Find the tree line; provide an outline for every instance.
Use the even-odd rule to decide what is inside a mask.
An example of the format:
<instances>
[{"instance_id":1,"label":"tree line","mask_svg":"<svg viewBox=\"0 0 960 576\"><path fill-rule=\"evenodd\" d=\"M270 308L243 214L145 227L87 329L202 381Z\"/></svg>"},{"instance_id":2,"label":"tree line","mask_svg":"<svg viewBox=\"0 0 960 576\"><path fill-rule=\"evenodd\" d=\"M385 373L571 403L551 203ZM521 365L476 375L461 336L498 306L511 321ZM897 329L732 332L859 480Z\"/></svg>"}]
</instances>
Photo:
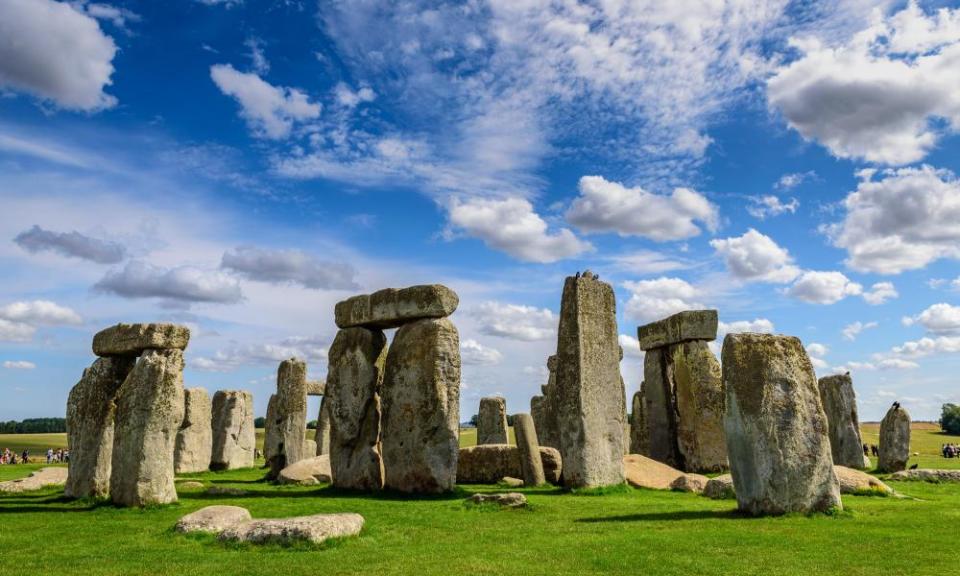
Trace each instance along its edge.
<instances>
[{"instance_id":1,"label":"tree line","mask_svg":"<svg viewBox=\"0 0 960 576\"><path fill-rule=\"evenodd\" d=\"M946 433L960 435L960 405L950 404L943 404L940 422L941 427Z\"/></svg>"},{"instance_id":2,"label":"tree line","mask_svg":"<svg viewBox=\"0 0 960 576\"><path fill-rule=\"evenodd\" d=\"M64 418L33 418L20 421L0 421L0 433L5 434L53 433L62 433L66 432L66 424Z\"/></svg>"}]
</instances>

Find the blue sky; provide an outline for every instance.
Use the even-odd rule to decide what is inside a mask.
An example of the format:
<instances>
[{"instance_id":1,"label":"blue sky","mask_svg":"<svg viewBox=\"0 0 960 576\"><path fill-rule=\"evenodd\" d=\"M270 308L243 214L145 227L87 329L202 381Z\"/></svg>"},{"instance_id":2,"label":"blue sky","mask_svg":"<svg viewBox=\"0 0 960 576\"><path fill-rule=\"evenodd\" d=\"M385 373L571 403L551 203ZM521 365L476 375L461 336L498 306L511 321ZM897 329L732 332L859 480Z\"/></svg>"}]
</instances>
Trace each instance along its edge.
<instances>
[{"instance_id":1,"label":"blue sky","mask_svg":"<svg viewBox=\"0 0 960 576\"><path fill-rule=\"evenodd\" d=\"M484 395L503 394L511 412L524 412L546 378L546 359L554 348L563 277L588 268L615 286L628 395L638 388L642 367L635 327L682 309L719 308L722 331L771 331L799 336L807 346L819 375L851 370L863 419L878 419L898 399L918 418L935 419L943 402L960 402L960 180L960 7L955 3L760 1L477 0L462 2L183 0L163 3L5 0L0 3L0 262L0 420L63 414L67 393L93 359L89 343L94 332L119 321L176 321L194 329L187 355L186 385L252 390L262 414L281 358L306 357L312 377L324 377L335 302L358 292L422 283L445 282L461 295L456 314L464 361L461 415L467 419Z\"/></svg>"}]
</instances>

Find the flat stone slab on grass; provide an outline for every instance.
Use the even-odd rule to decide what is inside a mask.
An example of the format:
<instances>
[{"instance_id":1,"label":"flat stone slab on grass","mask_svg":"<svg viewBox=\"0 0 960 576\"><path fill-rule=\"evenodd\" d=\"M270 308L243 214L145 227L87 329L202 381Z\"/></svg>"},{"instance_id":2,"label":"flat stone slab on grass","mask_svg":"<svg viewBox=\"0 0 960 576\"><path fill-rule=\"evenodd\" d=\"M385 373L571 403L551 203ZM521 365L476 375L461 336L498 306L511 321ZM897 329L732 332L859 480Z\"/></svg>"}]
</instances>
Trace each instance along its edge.
<instances>
[{"instance_id":1,"label":"flat stone slab on grass","mask_svg":"<svg viewBox=\"0 0 960 576\"><path fill-rule=\"evenodd\" d=\"M177 482L176 487L178 491L184 489L191 489L189 490L198 489L204 489L204 484L199 481L188 480L188 481Z\"/></svg>"},{"instance_id":2,"label":"flat stone slab on grass","mask_svg":"<svg viewBox=\"0 0 960 576\"><path fill-rule=\"evenodd\" d=\"M277 519L262 519L245 522L228 528L220 533L219 539L223 541L236 542L245 542L258 544L269 543L289 544L299 542L321 543L331 538L358 535L364 524L364 519L361 515L353 513L340 513L338 514L323 514Z\"/></svg>"},{"instance_id":3,"label":"flat stone slab on grass","mask_svg":"<svg viewBox=\"0 0 960 576\"><path fill-rule=\"evenodd\" d=\"M716 338L718 326L718 314L716 310L698 310L694 311L684 311L638 328L638 338L641 350L647 351L651 349L693 340L704 340L711 341Z\"/></svg>"},{"instance_id":4,"label":"flat stone slab on grass","mask_svg":"<svg viewBox=\"0 0 960 576\"><path fill-rule=\"evenodd\" d=\"M330 483L332 479L330 460L328 455L322 455L298 461L281 470L278 476L278 483L283 484L314 485L322 483Z\"/></svg>"},{"instance_id":5,"label":"flat stone slab on grass","mask_svg":"<svg viewBox=\"0 0 960 576\"><path fill-rule=\"evenodd\" d=\"M880 480L862 471L838 465L834 465L834 470L838 480L842 494L852 494L861 493L867 491L874 491L886 494L893 494L893 490Z\"/></svg>"},{"instance_id":6,"label":"flat stone slab on grass","mask_svg":"<svg viewBox=\"0 0 960 576\"><path fill-rule=\"evenodd\" d=\"M198 532L218 534L230 527L243 523L251 521L252 517L247 509L238 506L220 505L212 505L200 509L184 516L176 523L175 530L181 533L193 533Z\"/></svg>"},{"instance_id":7,"label":"flat stone slab on grass","mask_svg":"<svg viewBox=\"0 0 960 576\"><path fill-rule=\"evenodd\" d=\"M66 467L50 467L40 469L33 472L26 478L0 482L0 492L17 493L36 490L49 486L58 486L63 485L67 482L68 470Z\"/></svg>"},{"instance_id":8,"label":"flat stone slab on grass","mask_svg":"<svg viewBox=\"0 0 960 576\"><path fill-rule=\"evenodd\" d=\"M428 318L444 318L453 313L459 304L459 298L454 291L444 285L418 285L400 289L389 288L366 295L358 295L337 303L335 307L335 321L338 328L361 327L384 329L395 328L413 321Z\"/></svg>"},{"instance_id":9,"label":"flat stone slab on grass","mask_svg":"<svg viewBox=\"0 0 960 576\"><path fill-rule=\"evenodd\" d=\"M520 493L513 492L509 493L485 494L475 494L467 500L475 504L496 504L505 508L518 508L527 506L527 501L526 496Z\"/></svg>"},{"instance_id":10,"label":"flat stone slab on grass","mask_svg":"<svg viewBox=\"0 0 960 576\"><path fill-rule=\"evenodd\" d=\"M189 328L185 326L166 323L145 323L127 324L121 323L100 331L94 336L92 345L94 354L98 356L140 355L144 350L151 349L163 350L170 349L184 350L188 344L190 336Z\"/></svg>"},{"instance_id":11,"label":"flat stone slab on grass","mask_svg":"<svg viewBox=\"0 0 960 576\"><path fill-rule=\"evenodd\" d=\"M930 469L914 469L901 471L895 473L889 477L890 480L903 481L951 482L960 482L960 470Z\"/></svg>"},{"instance_id":12,"label":"flat stone slab on grass","mask_svg":"<svg viewBox=\"0 0 960 576\"><path fill-rule=\"evenodd\" d=\"M624 470L627 483L636 488L643 488L663 490L672 490L674 483L685 476L686 474L667 465L641 455L631 454L623 456Z\"/></svg>"}]
</instances>

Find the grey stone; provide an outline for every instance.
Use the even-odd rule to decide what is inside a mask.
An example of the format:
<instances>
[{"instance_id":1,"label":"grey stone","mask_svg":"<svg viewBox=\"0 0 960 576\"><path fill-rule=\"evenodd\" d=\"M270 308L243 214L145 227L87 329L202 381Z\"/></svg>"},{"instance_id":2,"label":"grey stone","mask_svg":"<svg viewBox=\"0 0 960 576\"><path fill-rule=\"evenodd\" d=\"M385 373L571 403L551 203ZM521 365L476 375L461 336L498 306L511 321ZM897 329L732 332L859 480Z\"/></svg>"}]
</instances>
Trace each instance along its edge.
<instances>
[{"instance_id":1,"label":"grey stone","mask_svg":"<svg viewBox=\"0 0 960 576\"><path fill-rule=\"evenodd\" d=\"M730 466L740 510L755 515L824 511L842 507L838 482L833 469L826 417L821 406L817 382L812 365L799 338L777 335L744 333L727 335L724 341L722 355L723 386L726 394L725 428Z\"/></svg>"},{"instance_id":2,"label":"grey stone","mask_svg":"<svg viewBox=\"0 0 960 576\"><path fill-rule=\"evenodd\" d=\"M317 444L315 440L309 439L304 439L303 444L303 454L309 456L310 459L315 455L317 451Z\"/></svg>"},{"instance_id":3,"label":"grey stone","mask_svg":"<svg viewBox=\"0 0 960 576\"><path fill-rule=\"evenodd\" d=\"M557 365L557 355L548 357L547 364L549 376L547 384L542 386L543 399L542 406L542 425L538 425L537 432L540 445L560 449L559 425L557 415L558 404L556 379Z\"/></svg>"},{"instance_id":4,"label":"grey stone","mask_svg":"<svg viewBox=\"0 0 960 576\"><path fill-rule=\"evenodd\" d=\"M328 352L327 388L324 403L328 405L330 420L330 460L335 486L348 489L377 490L382 489L384 472L380 446L381 407L379 394L383 376L383 366L386 356L386 338L382 331L356 327L341 329L337 334Z\"/></svg>"},{"instance_id":5,"label":"grey stone","mask_svg":"<svg viewBox=\"0 0 960 576\"><path fill-rule=\"evenodd\" d=\"M145 351L118 390L109 497L114 504L126 506L140 506L171 503L178 500L174 482L174 453L177 434L184 417L183 352L178 349Z\"/></svg>"},{"instance_id":6,"label":"grey stone","mask_svg":"<svg viewBox=\"0 0 960 576\"><path fill-rule=\"evenodd\" d=\"M454 291L442 285L419 285L401 289L388 288L368 295L359 295L337 303L335 309L335 322L340 329L360 326L377 329L397 328L409 322L427 318L443 318L453 313L458 306L459 298Z\"/></svg>"},{"instance_id":7,"label":"grey stone","mask_svg":"<svg viewBox=\"0 0 960 576\"><path fill-rule=\"evenodd\" d=\"M184 417L177 434L175 447L174 464L175 473L180 474L207 471L210 465L212 449L212 407L210 398L206 390L202 388L191 388L184 391Z\"/></svg>"},{"instance_id":8,"label":"grey stone","mask_svg":"<svg viewBox=\"0 0 960 576\"><path fill-rule=\"evenodd\" d=\"M474 504L495 504L501 507L508 508L521 508L527 506L527 501L526 496L520 493L513 492L511 493L504 493L486 494L480 493L472 495L468 500Z\"/></svg>"},{"instance_id":9,"label":"grey stone","mask_svg":"<svg viewBox=\"0 0 960 576\"><path fill-rule=\"evenodd\" d=\"M533 418L528 414L522 413L514 415L514 428L521 465L522 478L526 486L538 486L546 483L542 461L540 455Z\"/></svg>"},{"instance_id":10,"label":"grey stone","mask_svg":"<svg viewBox=\"0 0 960 576\"><path fill-rule=\"evenodd\" d=\"M306 383L306 394L309 396L321 396L325 394L326 385L325 381L321 380L308 380Z\"/></svg>"},{"instance_id":11,"label":"grey stone","mask_svg":"<svg viewBox=\"0 0 960 576\"><path fill-rule=\"evenodd\" d=\"M645 415L646 409L646 401L644 395L645 387L645 383L641 382L640 390L634 394L632 401L631 426L630 429L630 448L629 453L642 455L646 456L649 455L649 434Z\"/></svg>"},{"instance_id":12,"label":"grey stone","mask_svg":"<svg viewBox=\"0 0 960 576\"><path fill-rule=\"evenodd\" d=\"M706 496L713 499L735 499L736 495L732 475L730 474L724 474L713 478L708 481L703 493Z\"/></svg>"},{"instance_id":13,"label":"grey stone","mask_svg":"<svg viewBox=\"0 0 960 576\"><path fill-rule=\"evenodd\" d=\"M226 541L247 542L256 544L269 543L287 544L299 542L321 543L331 538L344 537L359 534L364 524L363 516L353 513L340 513L338 514L324 514L278 519L268 519L254 520L231 526L220 533L219 540Z\"/></svg>"},{"instance_id":14,"label":"grey stone","mask_svg":"<svg viewBox=\"0 0 960 576\"><path fill-rule=\"evenodd\" d=\"M317 426L315 434L316 452L314 454L318 456L330 454L330 431L331 427L330 423L329 406L326 395L321 400L317 421Z\"/></svg>"},{"instance_id":15,"label":"grey stone","mask_svg":"<svg viewBox=\"0 0 960 576\"><path fill-rule=\"evenodd\" d=\"M306 429L307 394L306 389L306 376L307 368L305 362L292 357L281 362L278 368L277 379L277 391L274 409L278 438L276 453L268 461L273 478L284 468L309 456L304 451L304 444Z\"/></svg>"},{"instance_id":16,"label":"grey stone","mask_svg":"<svg viewBox=\"0 0 960 576\"><path fill-rule=\"evenodd\" d=\"M628 484L636 488L642 488L662 490L668 490L672 489L673 484L683 477L685 473L665 464L637 454L631 454L623 457L625 472L625 477Z\"/></svg>"},{"instance_id":17,"label":"grey stone","mask_svg":"<svg viewBox=\"0 0 960 576\"><path fill-rule=\"evenodd\" d=\"M217 534L230 527L250 521L252 517L247 509L238 506L218 505L211 505L181 517L175 526L176 531L182 533L194 533L199 532Z\"/></svg>"},{"instance_id":18,"label":"grey stone","mask_svg":"<svg viewBox=\"0 0 960 576\"><path fill-rule=\"evenodd\" d=\"M538 438L542 435L546 427L545 397L541 395L534 395L530 401L530 414L534 421L534 425L536 429Z\"/></svg>"},{"instance_id":19,"label":"grey stone","mask_svg":"<svg viewBox=\"0 0 960 576\"><path fill-rule=\"evenodd\" d=\"M911 418L908 412L896 402L888 411L881 422L879 444L878 470L890 473L904 470L910 455Z\"/></svg>"},{"instance_id":20,"label":"grey stone","mask_svg":"<svg viewBox=\"0 0 960 576\"><path fill-rule=\"evenodd\" d=\"M857 469L864 467L863 452L855 394L851 378L849 373L823 377L818 381L821 400L828 422L831 448L834 465Z\"/></svg>"},{"instance_id":21,"label":"grey stone","mask_svg":"<svg viewBox=\"0 0 960 576\"><path fill-rule=\"evenodd\" d=\"M661 320L642 326L638 327L638 338L641 350L647 350L694 340L712 341L717 337L718 315L716 310L697 310L695 311L683 311Z\"/></svg>"},{"instance_id":22,"label":"grey stone","mask_svg":"<svg viewBox=\"0 0 960 576\"><path fill-rule=\"evenodd\" d=\"M960 470L952 469L914 469L912 470L901 470L891 475L888 479L896 481L924 481L934 483L953 483L960 482Z\"/></svg>"},{"instance_id":23,"label":"grey stone","mask_svg":"<svg viewBox=\"0 0 960 576\"><path fill-rule=\"evenodd\" d=\"M483 445L461 448L458 455L457 476L457 484L495 484L505 477L519 477L523 476L518 446L504 444L498 445ZM555 485L560 485L562 470L562 460L558 449L540 446L539 451L546 481Z\"/></svg>"},{"instance_id":24,"label":"grey stone","mask_svg":"<svg viewBox=\"0 0 960 576\"><path fill-rule=\"evenodd\" d=\"M288 466L281 471L278 476L278 482L281 484L313 485L323 483L330 483L332 480L332 475L329 456L317 456L301 460Z\"/></svg>"},{"instance_id":25,"label":"grey stone","mask_svg":"<svg viewBox=\"0 0 960 576\"><path fill-rule=\"evenodd\" d=\"M557 414L565 484L571 488L620 484L624 481L623 459L624 407L625 402L619 368L620 351L616 318L616 303L612 287L588 274L577 277L568 277L565 282L561 305L557 349Z\"/></svg>"},{"instance_id":26,"label":"grey stone","mask_svg":"<svg viewBox=\"0 0 960 576\"><path fill-rule=\"evenodd\" d=\"M518 478L512 477L507 476L502 478L497 484L502 484L511 487L524 487L524 481Z\"/></svg>"},{"instance_id":27,"label":"grey stone","mask_svg":"<svg viewBox=\"0 0 960 576\"><path fill-rule=\"evenodd\" d=\"M263 455L268 467L271 461L277 457L280 449L281 437L276 410L277 402L277 394L271 394L268 400L264 425L264 432Z\"/></svg>"},{"instance_id":28,"label":"grey stone","mask_svg":"<svg viewBox=\"0 0 960 576\"><path fill-rule=\"evenodd\" d=\"M838 465L834 465L834 471L838 480L842 494L856 494L866 492L877 492L885 494L893 494L894 492L890 487L878 479L862 471Z\"/></svg>"},{"instance_id":29,"label":"grey stone","mask_svg":"<svg viewBox=\"0 0 960 576\"><path fill-rule=\"evenodd\" d=\"M57 486L66 484L68 473L67 468L59 467L48 467L31 472L29 477L0 482L0 492L11 493L18 493L41 489L50 486Z\"/></svg>"},{"instance_id":30,"label":"grey stone","mask_svg":"<svg viewBox=\"0 0 960 576\"><path fill-rule=\"evenodd\" d=\"M477 444L503 444L508 443L508 432L506 406L506 400L501 397L487 397L480 400L477 427Z\"/></svg>"},{"instance_id":31,"label":"grey stone","mask_svg":"<svg viewBox=\"0 0 960 576\"><path fill-rule=\"evenodd\" d=\"M706 486L710 479L708 477L694 473L685 473L671 483L670 488L673 491L688 492L700 494L704 493Z\"/></svg>"},{"instance_id":32,"label":"grey stone","mask_svg":"<svg viewBox=\"0 0 960 576\"><path fill-rule=\"evenodd\" d=\"M397 331L387 355L383 388L382 449L386 487L404 492L419 493L435 493L453 490L455 484L458 453L460 373L461 363L458 330L448 318L420 320L403 326Z\"/></svg>"},{"instance_id":33,"label":"grey stone","mask_svg":"<svg viewBox=\"0 0 960 576\"><path fill-rule=\"evenodd\" d=\"M677 439L678 435L678 416L675 400L675 380L666 376L670 357L663 347L646 351L644 359L644 395L646 402L645 416L648 432L648 457L678 469L683 468L684 464Z\"/></svg>"},{"instance_id":34,"label":"grey stone","mask_svg":"<svg viewBox=\"0 0 960 576\"><path fill-rule=\"evenodd\" d=\"M253 467L255 463L255 455L256 441L253 410L253 398L250 392L232 390L228 391L220 390L215 393L212 405L213 444L211 462L211 470L221 470Z\"/></svg>"},{"instance_id":35,"label":"grey stone","mask_svg":"<svg viewBox=\"0 0 960 576\"><path fill-rule=\"evenodd\" d=\"M683 460L683 469L689 472L718 472L727 469L727 450L723 425L724 407L724 396L721 380L721 366L705 341L689 341L668 347L669 358L668 377L673 379L677 416L677 445Z\"/></svg>"},{"instance_id":36,"label":"grey stone","mask_svg":"<svg viewBox=\"0 0 960 576\"><path fill-rule=\"evenodd\" d=\"M190 336L189 328L180 325L160 323L146 323L126 324L121 323L98 332L93 339L93 351L95 355L104 357L115 356L138 356L147 350L158 350L177 349L182 351L187 347Z\"/></svg>"}]
</instances>

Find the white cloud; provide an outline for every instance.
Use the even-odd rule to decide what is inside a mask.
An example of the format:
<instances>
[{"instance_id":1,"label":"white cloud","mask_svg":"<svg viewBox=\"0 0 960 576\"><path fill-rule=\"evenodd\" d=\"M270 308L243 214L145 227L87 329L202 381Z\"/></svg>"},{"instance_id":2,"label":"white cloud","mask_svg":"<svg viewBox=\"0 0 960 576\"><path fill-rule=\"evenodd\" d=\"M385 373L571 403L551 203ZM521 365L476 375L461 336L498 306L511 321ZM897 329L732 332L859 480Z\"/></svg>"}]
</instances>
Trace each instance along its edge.
<instances>
[{"instance_id":1,"label":"white cloud","mask_svg":"<svg viewBox=\"0 0 960 576\"><path fill-rule=\"evenodd\" d=\"M797 280L786 292L790 296L809 303L820 304L833 304L849 296L863 294L863 289L861 285L851 281L841 272L831 271L804 271Z\"/></svg>"},{"instance_id":2,"label":"white cloud","mask_svg":"<svg viewBox=\"0 0 960 576\"><path fill-rule=\"evenodd\" d=\"M644 351L640 349L640 345L638 339L629 335L619 334L618 337L618 342L622 350L623 350L624 358L636 358L642 360L645 355Z\"/></svg>"},{"instance_id":3,"label":"white cloud","mask_svg":"<svg viewBox=\"0 0 960 576\"><path fill-rule=\"evenodd\" d=\"M21 301L12 303L0 308L0 318L10 321L23 323L35 326L40 325L54 326L61 325L74 325L82 323L81 316L71 309L46 300L36 300L32 301Z\"/></svg>"},{"instance_id":4,"label":"white cloud","mask_svg":"<svg viewBox=\"0 0 960 576\"><path fill-rule=\"evenodd\" d=\"M745 320L729 322L720 321L718 324L718 335L717 340L721 341L726 334L733 333L774 333L774 326L773 322L765 318L756 318L753 320Z\"/></svg>"},{"instance_id":5,"label":"white cloud","mask_svg":"<svg viewBox=\"0 0 960 576\"><path fill-rule=\"evenodd\" d=\"M534 210L530 202L521 198L492 199L472 198L465 201L454 199L449 206L449 220L451 228L462 230L468 235L482 240L491 248L505 252L521 261L547 263L579 255L593 249L591 244L579 239L568 229L562 228L553 233L548 232L548 225ZM449 230L448 237L453 237L453 231Z\"/></svg>"},{"instance_id":6,"label":"white cloud","mask_svg":"<svg viewBox=\"0 0 960 576\"><path fill-rule=\"evenodd\" d=\"M940 336L934 338L926 337L913 341L909 341L899 346L893 347L889 356L896 358L918 358L940 353L955 353L960 352L960 336Z\"/></svg>"},{"instance_id":7,"label":"white cloud","mask_svg":"<svg viewBox=\"0 0 960 576\"><path fill-rule=\"evenodd\" d=\"M249 37L243 42L249 51L248 55L251 61L251 66L253 70L257 75L262 76L266 74L270 71L270 64L263 49L263 41L256 37Z\"/></svg>"},{"instance_id":8,"label":"white cloud","mask_svg":"<svg viewBox=\"0 0 960 576\"><path fill-rule=\"evenodd\" d=\"M123 269L109 271L100 281L95 284L94 289L101 292L114 294L126 298L157 298L170 302L190 303L194 302L235 303L243 299L239 282L225 273L218 271L203 270L190 266L182 266L169 269L152 265L139 261L129 261Z\"/></svg>"},{"instance_id":9,"label":"white cloud","mask_svg":"<svg viewBox=\"0 0 960 576\"><path fill-rule=\"evenodd\" d=\"M928 332L935 334L952 334L960 332L960 307L951 305L946 303L938 303L929 307L916 316L903 318L903 324L909 326L915 324L919 324L925 328Z\"/></svg>"},{"instance_id":10,"label":"white cloud","mask_svg":"<svg viewBox=\"0 0 960 576\"><path fill-rule=\"evenodd\" d=\"M910 369L919 368L919 364L915 362L910 361L897 358L889 358L887 359L883 359L878 362L878 366L882 369Z\"/></svg>"},{"instance_id":11,"label":"white cloud","mask_svg":"<svg viewBox=\"0 0 960 576\"><path fill-rule=\"evenodd\" d=\"M788 212L794 214L799 207L799 201L795 198L791 198L789 202L783 203L779 197L771 195L765 195L763 196L753 196L748 198L751 204L746 207L747 212L752 216L758 219L763 220L769 217L777 216Z\"/></svg>"},{"instance_id":12,"label":"white cloud","mask_svg":"<svg viewBox=\"0 0 960 576\"><path fill-rule=\"evenodd\" d=\"M806 350L813 366L819 370L826 370L830 365L822 358L829 353L829 348L823 344L814 342L806 345Z\"/></svg>"},{"instance_id":13,"label":"white cloud","mask_svg":"<svg viewBox=\"0 0 960 576\"><path fill-rule=\"evenodd\" d=\"M650 250L639 250L605 257L610 261L614 263L618 269L635 276L661 273L690 267L690 263L672 257L666 254Z\"/></svg>"},{"instance_id":14,"label":"white cloud","mask_svg":"<svg viewBox=\"0 0 960 576\"><path fill-rule=\"evenodd\" d=\"M375 91L368 87L363 87L355 91L346 84L341 82L334 87L334 95L337 102L342 106L349 108L353 108L362 103L368 103L374 101L376 97Z\"/></svg>"},{"instance_id":15,"label":"white cloud","mask_svg":"<svg viewBox=\"0 0 960 576\"><path fill-rule=\"evenodd\" d=\"M113 59L118 49L112 39L104 34L96 20L65 3L48 0L4 0L0 5L0 69L0 87L23 91L67 109L94 111L114 106L117 101L115 97L104 92L114 71Z\"/></svg>"},{"instance_id":16,"label":"white cloud","mask_svg":"<svg viewBox=\"0 0 960 576\"><path fill-rule=\"evenodd\" d=\"M223 350L219 350L209 357L188 357L187 366L206 371L229 372L246 365L275 365L286 359L295 358L318 365L325 365L329 342L326 338L319 336L303 337L296 336L286 338L276 343L261 343L237 345Z\"/></svg>"},{"instance_id":17,"label":"white cloud","mask_svg":"<svg viewBox=\"0 0 960 576\"><path fill-rule=\"evenodd\" d=\"M0 318L0 341L17 342L29 342L33 337L36 331L36 327L20 322L14 322Z\"/></svg>"},{"instance_id":18,"label":"white cloud","mask_svg":"<svg viewBox=\"0 0 960 576\"><path fill-rule=\"evenodd\" d=\"M942 9L928 16L912 1L904 10L886 20L880 19L842 45L830 46L814 38L796 38L791 43L803 53L802 57L782 67L768 82L768 98L771 106L778 108L789 124L805 138L819 141L839 158L860 158L879 163L904 164L921 160L936 144L944 132L956 132L960 127L960 94L956 89L960 81L960 10Z\"/></svg>"},{"instance_id":19,"label":"white cloud","mask_svg":"<svg viewBox=\"0 0 960 576\"><path fill-rule=\"evenodd\" d=\"M710 245L715 249L716 253L724 258L727 268L734 277L747 281L758 281L778 283L785 283L795 279L801 271L793 264L793 260L786 249L782 248L769 237L751 228L743 236L711 240Z\"/></svg>"},{"instance_id":20,"label":"white cloud","mask_svg":"<svg viewBox=\"0 0 960 576\"><path fill-rule=\"evenodd\" d=\"M559 319L551 310L545 308L541 309L529 306L510 304L492 301L480 303L468 312L477 321L479 332L486 335L522 341L529 341L548 340L555 337Z\"/></svg>"},{"instance_id":21,"label":"white cloud","mask_svg":"<svg viewBox=\"0 0 960 576\"><path fill-rule=\"evenodd\" d=\"M900 297L892 282L881 282L873 284L870 290L863 293L862 296L867 303L871 305L880 305L891 299Z\"/></svg>"},{"instance_id":22,"label":"white cloud","mask_svg":"<svg viewBox=\"0 0 960 576\"><path fill-rule=\"evenodd\" d=\"M854 341L861 332L868 329L872 329L878 327L878 322L870 322L864 323L860 321L856 321L843 327L841 332L845 340Z\"/></svg>"},{"instance_id":23,"label":"white cloud","mask_svg":"<svg viewBox=\"0 0 960 576\"><path fill-rule=\"evenodd\" d=\"M653 280L629 281L623 283L623 287L630 291L631 295L626 305L625 313L627 317L639 322L646 323L661 319L681 311L695 309L701 309L706 307L695 299L701 296L698 289L684 280L677 278L662 277Z\"/></svg>"},{"instance_id":24,"label":"white cloud","mask_svg":"<svg viewBox=\"0 0 960 576\"><path fill-rule=\"evenodd\" d=\"M794 188L806 181L817 179L817 175L815 171L806 171L808 172L796 173L789 173L782 176L775 185L775 188L785 190L789 190Z\"/></svg>"},{"instance_id":25,"label":"white cloud","mask_svg":"<svg viewBox=\"0 0 960 576\"><path fill-rule=\"evenodd\" d=\"M233 97L241 106L240 114L247 122L252 132L257 136L273 139L281 139L289 136L293 127L296 123L319 118L322 105L310 101L309 97L303 92L295 88L279 87L274 86L261 79L258 74L240 72L228 64L211 66L210 72L212 80L224 94Z\"/></svg>"},{"instance_id":26,"label":"white cloud","mask_svg":"<svg viewBox=\"0 0 960 576\"><path fill-rule=\"evenodd\" d=\"M36 368L36 364L32 362L28 361L3 361L3 368L8 369L31 370Z\"/></svg>"},{"instance_id":27,"label":"white cloud","mask_svg":"<svg viewBox=\"0 0 960 576\"><path fill-rule=\"evenodd\" d=\"M79 11L83 11L88 15L99 20L105 20L110 22L114 26L128 33L130 32L127 26L128 23L137 22L141 20L140 16L129 9L101 3L88 3L87 0L76 0L70 5Z\"/></svg>"},{"instance_id":28,"label":"white cloud","mask_svg":"<svg viewBox=\"0 0 960 576\"><path fill-rule=\"evenodd\" d=\"M35 225L29 229L18 234L13 240L18 246L31 253L37 253L43 251L52 251L68 257L74 257L102 264L119 263L125 256L126 250L123 245L113 242L87 236L76 231L68 232L57 232L43 229L39 225Z\"/></svg>"},{"instance_id":29,"label":"white cloud","mask_svg":"<svg viewBox=\"0 0 960 576\"><path fill-rule=\"evenodd\" d=\"M467 365L495 365L500 363L502 359L502 354L497 350L483 345L472 339L467 339L460 342L461 358L463 363Z\"/></svg>"},{"instance_id":30,"label":"white cloud","mask_svg":"<svg viewBox=\"0 0 960 576\"><path fill-rule=\"evenodd\" d=\"M357 273L354 267L347 263L322 261L300 250L275 250L259 248L251 246L242 246L224 253L221 263L221 268L238 274L248 279L273 283L295 283L310 289L343 290L355 289L359 287L354 279Z\"/></svg>"},{"instance_id":31,"label":"white cloud","mask_svg":"<svg viewBox=\"0 0 960 576\"><path fill-rule=\"evenodd\" d=\"M629 188L617 182L610 182L599 176L583 176L579 183L579 195L573 202L566 214L567 221L586 232L614 232L622 236L639 236L662 242L690 238L700 234L702 229L694 222L699 222L711 230L716 228L718 216L716 207L700 193L687 188L676 188L669 197L651 193L640 187Z\"/></svg>"}]
</instances>

